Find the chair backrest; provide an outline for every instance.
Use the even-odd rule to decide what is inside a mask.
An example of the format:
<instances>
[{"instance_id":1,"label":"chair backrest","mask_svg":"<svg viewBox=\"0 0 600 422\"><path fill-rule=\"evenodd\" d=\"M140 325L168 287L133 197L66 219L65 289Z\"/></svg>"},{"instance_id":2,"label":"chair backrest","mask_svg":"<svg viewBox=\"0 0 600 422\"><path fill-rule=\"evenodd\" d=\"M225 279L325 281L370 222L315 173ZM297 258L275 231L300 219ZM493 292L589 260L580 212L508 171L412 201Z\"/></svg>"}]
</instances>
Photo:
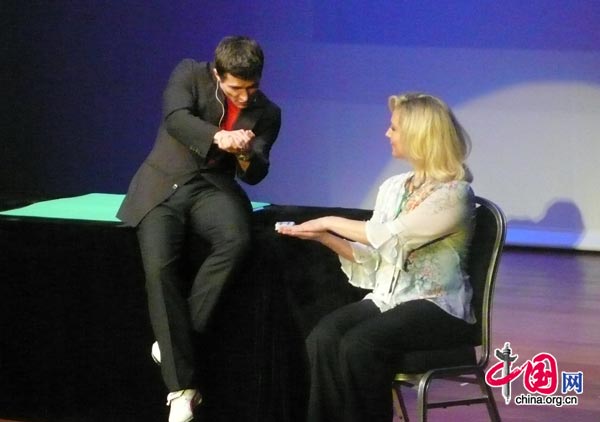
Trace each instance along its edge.
<instances>
[{"instance_id":1,"label":"chair backrest","mask_svg":"<svg viewBox=\"0 0 600 422\"><path fill-rule=\"evenodd\" d=\"M474 346L482 346L481 354L478 364L483 367L488 363L490 352L491 321L492 305L496 276L506 235L506 219L500 208L492 202L484 198L475 197L476 209L475 226L469 254L467 270L473 290L472 306L477 318L476 331L476 336L473 340Z\"/></svg>"}]
</instances>

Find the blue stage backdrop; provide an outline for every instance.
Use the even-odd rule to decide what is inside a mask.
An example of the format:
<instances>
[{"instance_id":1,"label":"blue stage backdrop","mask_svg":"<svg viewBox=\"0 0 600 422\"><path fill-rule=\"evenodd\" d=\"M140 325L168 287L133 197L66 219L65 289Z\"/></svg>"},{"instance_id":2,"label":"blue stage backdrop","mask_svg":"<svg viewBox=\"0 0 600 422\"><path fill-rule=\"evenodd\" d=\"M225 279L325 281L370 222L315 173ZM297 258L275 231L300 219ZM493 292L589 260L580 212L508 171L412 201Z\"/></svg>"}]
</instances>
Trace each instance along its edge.
<instances>
[{"instance_id":1,"label":"blue stage backdrop","mask_svg":"<svg viewBox=\"0 0 600 422\"><path fill-rule=\"evenodd\" d=\"M2 100L2 165L0 169L1 194L65 196L94 192L123 193L133 173L152 146L160 114L162 89L172 68L182 58L211 59L214 46L223 35L244 34L255 37L264 45L267 61L262 87L284 110L281 136L273 151L272 172L262 184L248 189L253 200L288 204L371 208L378 184L389 175L405 170L406 165L392 161L385 133L388 122L387 97L398 92L421 90L443 97L454 109L473 139L473 150L469 161L475 175L475 192L499 203L509 218L509 243L600 250L600 204L595 186L600 175L597 163L600 152L600 2L593 0L420 1L233 1L221 2L184 1L66 1L3 2L6 46L2 51L5 65L0 73L6 93Z\"/></svg>"}]
</instances>

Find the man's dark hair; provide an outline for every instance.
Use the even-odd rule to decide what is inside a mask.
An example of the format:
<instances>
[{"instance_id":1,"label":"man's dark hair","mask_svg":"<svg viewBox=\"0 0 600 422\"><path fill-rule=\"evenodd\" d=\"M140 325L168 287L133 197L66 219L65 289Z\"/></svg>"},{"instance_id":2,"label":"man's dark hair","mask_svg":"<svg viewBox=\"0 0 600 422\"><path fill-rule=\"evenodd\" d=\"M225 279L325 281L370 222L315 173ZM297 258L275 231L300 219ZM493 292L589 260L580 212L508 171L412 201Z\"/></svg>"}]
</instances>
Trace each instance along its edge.
<instances>
[{"instance_id":1,"label":"man's dark hair","mask_svg":"<svg viewBox=\"0 0 600 422\"><path fill-rule=\"evenodd\" d=\"M263 52L260 46L255 40L242 36L230 36L222 39L216 48L215 53L215 67L219 76L224 77L226 72L237 78L249 81L257 81L261 78L264 61L264 57Z\"/></svg>"}]
</instances>

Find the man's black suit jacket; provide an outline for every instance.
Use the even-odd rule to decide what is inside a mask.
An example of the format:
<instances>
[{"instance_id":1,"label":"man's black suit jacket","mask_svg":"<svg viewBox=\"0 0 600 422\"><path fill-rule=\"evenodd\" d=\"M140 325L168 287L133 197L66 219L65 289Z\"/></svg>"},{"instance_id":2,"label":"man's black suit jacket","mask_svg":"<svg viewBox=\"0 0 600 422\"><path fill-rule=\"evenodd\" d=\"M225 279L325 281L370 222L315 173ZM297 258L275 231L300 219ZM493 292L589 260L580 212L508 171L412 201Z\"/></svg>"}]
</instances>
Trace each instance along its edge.
<instances>
[{"instance_id":1,"label":"man's black suit jacket","mask_svg":"<svg viewBox=\"0 0 600 422\"><path fill-rule=\"evenodd\" d=\"M258 91L247 108L241 110L233 129L251 129L255 135L249 166L244 172L233 155L219 151L213 143L214 136L220 129L219 125L225 112L225 98L214 76L212 64L186 59L179 63L172 73L163 95L163 118L152 150L132 179L126 196L116 216L127 225L137 226L147 213L170 196L181 186L199 174L219 188L231 192L247 200L246 195L235 179L236 175L241 180L249 184L257 184L267 175L269 167L269 154L279 132L281 121L281 112L278 106L270 101L262 92ZM211 167L206 157L215 155L221 158L217 167Z\"/></svg>"}]
</instances>

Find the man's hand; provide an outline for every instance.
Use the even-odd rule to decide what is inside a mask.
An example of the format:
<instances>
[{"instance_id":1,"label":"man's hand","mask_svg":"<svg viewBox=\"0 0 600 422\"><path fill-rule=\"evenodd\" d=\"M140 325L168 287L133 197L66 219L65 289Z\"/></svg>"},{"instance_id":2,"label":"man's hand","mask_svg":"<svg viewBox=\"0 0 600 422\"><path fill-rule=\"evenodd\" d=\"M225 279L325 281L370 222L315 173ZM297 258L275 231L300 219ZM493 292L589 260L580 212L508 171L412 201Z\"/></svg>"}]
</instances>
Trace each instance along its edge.
<instances>
[{"instance_id":1,"label":"man's hand","mask_svg":"<svg viewBox=\"0 0 600 422\"><path fill-rule=\"evenodd\" d=\"M222 130L216 133L214 137L214 142L220 149L233 154L239 154L247 152L251 149L253 140L256 135L250 130L241 129L237 130L231 131Z\"/></svg>"}]
</instances>

